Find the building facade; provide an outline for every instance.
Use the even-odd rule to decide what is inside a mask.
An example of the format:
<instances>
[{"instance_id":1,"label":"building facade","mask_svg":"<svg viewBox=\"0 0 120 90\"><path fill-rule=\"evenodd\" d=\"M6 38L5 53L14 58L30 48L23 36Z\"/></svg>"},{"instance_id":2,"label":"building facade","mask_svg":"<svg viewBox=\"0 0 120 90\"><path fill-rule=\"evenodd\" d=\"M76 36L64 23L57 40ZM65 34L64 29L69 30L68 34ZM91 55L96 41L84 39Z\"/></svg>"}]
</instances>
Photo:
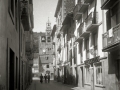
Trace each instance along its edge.
<instances>
[{"instance_id":1,"label":"building facade","mask_svg":"<svg viewBox=\"0 0 120 90\"><path fill-rule=\"evenodd\" d=\"M119 85L120 79L120 65L119 60L120 56L119 51L120 47L119 40L119 25L120 21L119 14L120 2L119 0L115 1L109 0L75 0L74 7L73 11L69 12L66 12L66 15L61 14L60 12L65 12L66 8L64 8L65 4L71 7L73 7L68 4L72 1L67 0L67 2L64 1L66 0L59 0L56 9L55 14L56 20L57 18L55 37L56 37L55 46L56 46L55 53L56 58L55 59L56 63L57 79L59 78L62 80L57 80L68 84L72 84L76 85L80 88L84 88L86 90L119 90L120 88L120 83ZM61 19L59 21L59 18L63 18Z\"/></svg>"},{"instance_id":2,"label":"building facade","mask_svg":"<svg viewBox=\"0 0 120 90\"><path fill-rule=\"evenodd\" d=\"M0 90L24 90L28 87L32 80L31 79L31 73L32 75L31 69L30 69L32 65L31 60L32 62L32 57L30 60L26 54L27 52L26 49L26 38L27 36L25 34L26 31L32 31L33 28L34 27L29 25L33 25L33 15L32 4L33 6L32 0L25 0L27 1L21 0L1 0L0 3L0 42L0 64ZM23 23L24 19L26 22ZM28 11L28 8L32 8L30 9ZM25 28L29 26L31 27L27 28ZM28 7L23 7L26 6ZM30 12L32 13L27 13ZM30 19L27 19L28 18Z\"/></svg>"}]
</instances>

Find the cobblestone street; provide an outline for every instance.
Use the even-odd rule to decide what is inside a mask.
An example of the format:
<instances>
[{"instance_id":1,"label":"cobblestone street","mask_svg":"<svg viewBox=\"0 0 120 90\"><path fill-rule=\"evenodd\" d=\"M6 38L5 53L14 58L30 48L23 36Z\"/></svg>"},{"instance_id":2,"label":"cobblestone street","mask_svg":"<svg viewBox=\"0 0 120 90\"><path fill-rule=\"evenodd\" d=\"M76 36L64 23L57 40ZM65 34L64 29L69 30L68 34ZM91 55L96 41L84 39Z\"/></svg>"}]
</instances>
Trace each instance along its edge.
<instances>
[{"instance_id":1,"label":"cobblestone street","mask_svg":"<svg viewBox=\"0 0 120 90\"><path fill-rule=\"evenodd\" d=\"M72 86L63 84L59 82L52 81L49 83L47 83L43 82L42 84L38 81L40 80L33 80L33 81L29 88L27 89L30 90L82 90L77 87Z\"/></svg>"}]
</instances>

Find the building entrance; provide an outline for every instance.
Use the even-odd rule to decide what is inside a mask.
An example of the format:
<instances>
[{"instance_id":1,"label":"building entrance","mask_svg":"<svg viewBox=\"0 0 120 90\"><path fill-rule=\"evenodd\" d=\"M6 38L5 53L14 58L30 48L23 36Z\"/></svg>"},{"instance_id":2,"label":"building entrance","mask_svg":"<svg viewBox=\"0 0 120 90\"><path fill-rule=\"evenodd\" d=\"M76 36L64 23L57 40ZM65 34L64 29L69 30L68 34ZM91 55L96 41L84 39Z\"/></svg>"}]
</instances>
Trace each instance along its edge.
<instances>
[{"instance_id":1,"label":"building entrance","mask_svg":"<svg viewBox=\"0 0 120 90\"><path fill-rule=\"evenodd\" d=\"M15 67L14 69L15 65L15 60L14 53L10 48L10 50L9 54L10 52L9 57L10 62L9 65L9 90L15 90L14 83L14 77L15 73L14 75L15 71Z\"/></svg>"}]
</instances>

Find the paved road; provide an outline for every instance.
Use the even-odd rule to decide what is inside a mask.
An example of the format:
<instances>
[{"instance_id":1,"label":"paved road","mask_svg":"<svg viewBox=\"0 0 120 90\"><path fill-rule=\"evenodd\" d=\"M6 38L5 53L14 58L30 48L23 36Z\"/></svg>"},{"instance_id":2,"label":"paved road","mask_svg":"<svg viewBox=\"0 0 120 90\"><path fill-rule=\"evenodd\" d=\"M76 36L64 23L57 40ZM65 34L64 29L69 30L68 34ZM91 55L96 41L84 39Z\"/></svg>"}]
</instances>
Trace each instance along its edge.
<instances>
[{"instance_id":1,"label":"paved road","mask_svg":"<svg viewBox=\"0 0 120 90\"><path fill-rule=\"evenodd\" d=\"M28 89L29 90L81 90L76 87L71 86L62 84L63 83L52 81L49 83L42 83L42 84L38 81L40 80L34 80L33 82Z\"/></svg>"}]
</instances>

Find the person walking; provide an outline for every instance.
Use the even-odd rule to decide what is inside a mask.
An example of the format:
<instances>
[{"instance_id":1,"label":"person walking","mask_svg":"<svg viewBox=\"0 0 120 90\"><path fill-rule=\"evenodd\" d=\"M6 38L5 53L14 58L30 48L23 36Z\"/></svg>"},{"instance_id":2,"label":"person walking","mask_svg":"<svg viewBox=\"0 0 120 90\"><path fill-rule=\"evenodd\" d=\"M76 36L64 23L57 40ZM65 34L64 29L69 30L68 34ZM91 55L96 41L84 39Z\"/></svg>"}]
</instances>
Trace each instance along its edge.
<instances>
[{"instance_id":1,"label":"person walking","mask_svg":"<svg viewBox=\"0 0 120 90\"><path fill-rule=\"evenodd\" d=\"M40 77L40 82L43 83L43 78L42 73Z\"/></svg>"},{"instance_id":2,"label":"person walking","mask_svg":"<svg viewBox=\"0 0 120 90\"><path fill-rule=\"evenodd\" d=\"M48 73L47 80L48 78L48 83L50 83L50 75Z\"/></svg>"},{"instance_id":3,"label":"person walking","mask_svg":"<svg viewBox=\"0 0 120 90\"><path fill-rule=\"evenodd\" d=\"M45 73L44 80L45 78L45 83L47 83L47 77Z\"/></svg>"}]
</instances>

